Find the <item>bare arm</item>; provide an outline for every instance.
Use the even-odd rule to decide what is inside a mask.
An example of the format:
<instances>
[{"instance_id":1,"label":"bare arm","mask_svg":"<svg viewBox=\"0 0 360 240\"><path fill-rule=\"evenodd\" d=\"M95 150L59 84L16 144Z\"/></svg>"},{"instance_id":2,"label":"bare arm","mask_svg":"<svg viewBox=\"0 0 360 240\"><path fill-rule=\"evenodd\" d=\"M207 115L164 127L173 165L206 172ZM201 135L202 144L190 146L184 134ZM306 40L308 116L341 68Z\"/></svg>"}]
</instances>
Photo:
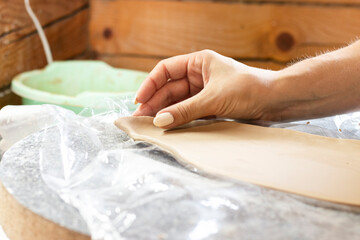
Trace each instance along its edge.
<instances>
[{"instance_id":1,"label":"bare arm","mask_svg":"<svg viewBox=\"0 0 360 240\"><path fill-rule=\"evenodd\" d=\"M302 61L278 72L276 78L272 84L272 95L275 100L269 107L269 111L262 118L274 120L287 120L319 117L358 110L360 109L360 40L353 44L341 49L308 59Z\"/></svg>"},{"instance_id":2,"label":"bare arm","mask_svg":"<svg viewBox=\"0 0 360 240\"><path fill-rule=\"evenodd\" d=\"M285 121L326 116L360 109L360 40L344 48L315 57L304 60L280 71L273 71L250 67L209 50L174 57L161 61L151 72L140 88L137 94L137 101L142 104L133 115L143 115L156 116L154 123L158 127L169 128L174 127L198 118L212 115L242 119L255 119Z\"/></svg>"}]
</instances>

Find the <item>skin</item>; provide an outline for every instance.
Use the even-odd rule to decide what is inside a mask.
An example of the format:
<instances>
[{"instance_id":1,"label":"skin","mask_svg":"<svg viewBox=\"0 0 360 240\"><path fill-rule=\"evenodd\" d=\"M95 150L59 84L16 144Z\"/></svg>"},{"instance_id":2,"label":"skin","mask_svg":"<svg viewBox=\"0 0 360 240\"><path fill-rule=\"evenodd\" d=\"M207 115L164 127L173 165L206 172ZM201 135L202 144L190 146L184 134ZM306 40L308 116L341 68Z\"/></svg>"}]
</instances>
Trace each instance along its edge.
<instances>
[{"instance_id":1,"label":"skin","mask_svg":"<svg viewBox=\"0 0 360 240\"><path fill-rule=\"evenodd\" d=\"M251 120L287 121L320 117L358 110L360 109L360 40L344 48L301 61L287 68L277 71L266 70L248 66L210 50L206 50L185 55L176 56L159 62L144 81L137 94L136 101L142 104L135 112L134 116L158 116L163 113L169 113L173 116L174 122L162 127L166 129L175 127L202 117L213 116Z\"/></svg>"}]
</instances>

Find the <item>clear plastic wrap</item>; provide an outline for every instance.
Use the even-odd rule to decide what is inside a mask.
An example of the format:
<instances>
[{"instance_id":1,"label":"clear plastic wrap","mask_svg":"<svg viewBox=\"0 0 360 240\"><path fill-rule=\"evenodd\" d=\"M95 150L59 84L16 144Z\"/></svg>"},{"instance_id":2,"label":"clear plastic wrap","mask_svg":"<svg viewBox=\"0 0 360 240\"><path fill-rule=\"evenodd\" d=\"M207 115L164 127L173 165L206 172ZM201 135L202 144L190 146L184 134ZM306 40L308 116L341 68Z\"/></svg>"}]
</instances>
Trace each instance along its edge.
<instances>
[{"instance_id":1,"label":"clear plastic wrap","mask_svg":"<svg viewBox=\"0 0 360 240\"><path fill-rule=\"evenodd\" d=\"M9 240L7 236L5 234L1 226L0 227L0 239L3 240Z\"/></svg>"},{"instance_id":2,"label":"clear plastic wrap","mask_svg":"<svg viewBox=\"0 0 360 240\"><path fill-rule=\"evenodd\" d=\"M32 105L30 106L6 106L0 110L0 135L1 133L0 152L2 153L9 149L12 145L31 134L56 123L57 119L56 114L52 111L52 107L48 107L37 105ZM61 108L57 108L57 112L67 112L66 115L75 115L67 110Z\"/></svg>"},{"instance_id":3,"label":"clear plastic wrap","mask_svg":"<svg viewBox=\"0 0 360 240\"><path fill-rule=\"evenodd\" d=\"M142 142L133 141L123 132L115 127L113 123L118 117L130 115L129 106L133 99L118 100L108 99L102 103L84 110L79 116L58 107L47 105L42 106L52 117L43 131L39 154L41 175L46 184L58 194L67 203L77 208L87 224L93 240L168 239L189 239L193 240L216 239L357 239L360 235L360 208L328 203L273 190L242 182L210 176L189 166L182 166L171 156L155 146ZM266 122L258 123L276 127L287 128L331 137L360 139L360 112L333 117L290 123L272 123ZM98 111L95 109L103 109L107 111Z\"/></svg>"}]
</instances>

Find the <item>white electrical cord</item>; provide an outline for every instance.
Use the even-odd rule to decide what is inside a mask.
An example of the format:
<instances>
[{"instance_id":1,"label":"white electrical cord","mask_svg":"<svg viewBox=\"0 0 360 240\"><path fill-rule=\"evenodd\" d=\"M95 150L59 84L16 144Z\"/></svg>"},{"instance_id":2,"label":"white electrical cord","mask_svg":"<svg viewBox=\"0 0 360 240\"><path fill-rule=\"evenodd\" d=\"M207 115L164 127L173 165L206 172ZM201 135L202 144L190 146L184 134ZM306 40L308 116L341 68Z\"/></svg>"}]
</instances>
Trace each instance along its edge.
<instances>
[{"instance_id":1,"label":"white electrical cord","mask_svg":"<svg viewBox=\"0 0 360 240\"><path fill-rule=\"evenodd\" d=\"M48 41L41 25L38 19L31 8L29 0L24 0L26 10L32 20L39 35L40 39L42 43L43 49L44 49L48 65L49 63L50 65L53 61L53 59L50 47Z\"/></svg>"}]
</instances>

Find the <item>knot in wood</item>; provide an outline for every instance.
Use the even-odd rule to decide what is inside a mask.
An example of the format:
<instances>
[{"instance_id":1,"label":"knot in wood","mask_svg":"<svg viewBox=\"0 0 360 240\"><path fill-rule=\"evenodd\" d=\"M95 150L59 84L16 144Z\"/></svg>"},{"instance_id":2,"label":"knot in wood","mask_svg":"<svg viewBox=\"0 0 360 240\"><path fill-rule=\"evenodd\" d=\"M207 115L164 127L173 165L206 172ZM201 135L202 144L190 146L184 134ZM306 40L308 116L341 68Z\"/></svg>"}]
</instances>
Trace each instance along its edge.
<instances>
[{"instance_id":1,"label":"knot in wood","mask_svg":"<svg viewBox=\"0 0 360 240\"><path fill-rule=\"evenodd\" d=\"M105 28L103 32L103 37L106 39L110 39L111 38L113 34L112 29L108 28Z\"/></svg>"},{"instance_id":2,"label":"knot in wood","mask_svg":"<svg viewBox=\"0 0 360 240\"><path fill-rule=\"evenodd\" d=\"M295 40L292 34L291 34L287 32L281 32L276 38L276 44L277 48L281 51L286 52L291 50L295 44Z\"/></svg>"}]
</instances>

